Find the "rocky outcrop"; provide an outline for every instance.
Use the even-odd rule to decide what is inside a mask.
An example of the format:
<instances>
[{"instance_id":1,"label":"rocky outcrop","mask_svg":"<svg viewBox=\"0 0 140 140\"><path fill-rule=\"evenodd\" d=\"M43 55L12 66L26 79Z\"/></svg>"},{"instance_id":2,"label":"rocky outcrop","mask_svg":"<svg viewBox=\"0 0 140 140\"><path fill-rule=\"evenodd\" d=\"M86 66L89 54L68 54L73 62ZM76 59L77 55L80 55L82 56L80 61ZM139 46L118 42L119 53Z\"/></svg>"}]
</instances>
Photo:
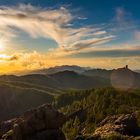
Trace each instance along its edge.
<instances>
[{"instance_id":1,"label":"rocky outcrop","mask_svg":"<svg viewBox=\"0 0 140 140\"><path fill-rule=\"evenodd\" d=\"M122 114L120 115L116 115L109 117L105 118L100 124L98 128L95 130L94 135L96 135L103 136L103 137L111 135L115 133L118 133L124 135L132 136L136 136L140 135L140 129L137 124L137 121L134 115L132 114Z\"/></svg>"},{"instance_id":2,"label":"rocky outcrop","mask_svg":"<svg viewBox=\"0 0 140 140\"><path fill-rule=\"evenodd\" d=\"M45 139L52 140L65 140L65 137L60 128L61 128L66 119L65 119L64 115L60 113L51 106L52 105L45 104L35 109L28 111L22 116L18 118L12 120L6 121L1 123L0 128L0 130L1 140L47 140Z\"/></svg>"}]
</instances>

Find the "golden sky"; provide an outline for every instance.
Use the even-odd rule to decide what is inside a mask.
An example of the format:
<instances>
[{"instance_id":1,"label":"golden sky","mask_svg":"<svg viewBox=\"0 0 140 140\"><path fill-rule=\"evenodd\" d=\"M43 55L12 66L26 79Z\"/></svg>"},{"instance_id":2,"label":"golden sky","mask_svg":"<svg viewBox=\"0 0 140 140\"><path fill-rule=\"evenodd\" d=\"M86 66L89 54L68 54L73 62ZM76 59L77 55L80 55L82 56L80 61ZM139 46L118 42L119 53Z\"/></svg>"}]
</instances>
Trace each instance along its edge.
<instances>
[{"instance_id":1,"label":"golden sky","mask_svg":"<svg viewBox=\"0 0 140 140\"><path fill-rule=\"evenodd\" d=\"M34 6L30 4L18 4L20 5L10 6L1 5L0 8L0 73L3 74L10 73L18 71L27 71L37 69L46 68L58 65L72 65L89 66L95 68L103 68L112 69L118 67L122 67L125 65L130 65L130 68L135 69L140 69L140 31L136 19L134 19L128 11L121 7L117 7L112 11L113 15L110 15L110 19L105 22L99 22L96 18L92 17L92 14L88 17L81 15L79 11L66 6L53 7L42 7ZM97 24L93 22L98 21Z\"/></svg>"}]
</instances>

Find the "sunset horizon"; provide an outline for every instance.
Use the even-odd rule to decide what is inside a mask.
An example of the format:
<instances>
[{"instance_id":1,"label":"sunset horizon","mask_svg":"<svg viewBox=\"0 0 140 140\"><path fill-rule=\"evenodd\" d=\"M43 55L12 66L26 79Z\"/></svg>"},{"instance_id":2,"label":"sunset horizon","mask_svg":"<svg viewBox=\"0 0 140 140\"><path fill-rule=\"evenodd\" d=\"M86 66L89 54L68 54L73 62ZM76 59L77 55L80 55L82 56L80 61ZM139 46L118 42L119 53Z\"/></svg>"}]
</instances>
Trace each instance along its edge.
<instances>
[{"instance_id":1,"label":"sunset horizon","mask_svg":"<svg viewBox=\"0 0 140 140\"><path fill-rule=\"evenodd\" d=\"M92 2L86 1L77 2L73 0L62 0L61 2L54 0L47 1L21 0L17 1L17 0L10 1L6 0L7 1L0 1L0 69L0 73L11 73L17 71L27 71L46 68L63 65L75 65L96 68L112 69L122 67L128 64L132 70L140 70L140 25L139 27L140 19L139 12L137 9L137 1L133 3L131 0L121 2L116 0L113 2L109 1L105 2L105 6L102 5L96 0ZM132 2L134 6L131 7Z\"/></svg>"}]
</instances>

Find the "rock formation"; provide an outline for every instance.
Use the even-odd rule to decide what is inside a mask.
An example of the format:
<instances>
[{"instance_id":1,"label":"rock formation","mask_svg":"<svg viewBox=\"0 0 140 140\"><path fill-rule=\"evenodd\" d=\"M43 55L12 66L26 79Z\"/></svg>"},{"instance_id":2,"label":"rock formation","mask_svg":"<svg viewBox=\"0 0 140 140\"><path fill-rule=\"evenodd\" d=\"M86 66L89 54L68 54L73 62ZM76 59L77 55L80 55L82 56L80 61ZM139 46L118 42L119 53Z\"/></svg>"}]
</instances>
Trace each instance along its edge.
<instances>
[{"instance_id":1,"label":"rock formation","mask_svg":"<svg viewBox=\"0 0 140 140\"><path fill-rule=\"evenodd\" d=\"M124 135L132 136L136 136L140 135L140 129L137 124L137 121L134 115L132 114L122 114L120 115L116 115L109 117L105 118L100 124L98 128L95 130L94 135L99 135L104 137L107 136L111 135L115 133L118 133Z\"/></svg>"},{"instance_id":2,"label":"rock formation","mask_svg":"<svg viewBox=\"0 0 140 140\"><path fill-rule=\"evenodd\" d=\"M3 122L0 125L0 132L1 140L47 140L45 139L52 140L65 140L65 137L63 133L60 129L65 121L66 120L64 115L60 113L51 106L52 105L45 104L35 109L28 111L22 116L18 118Z\"/></svg>"}]
</instances>

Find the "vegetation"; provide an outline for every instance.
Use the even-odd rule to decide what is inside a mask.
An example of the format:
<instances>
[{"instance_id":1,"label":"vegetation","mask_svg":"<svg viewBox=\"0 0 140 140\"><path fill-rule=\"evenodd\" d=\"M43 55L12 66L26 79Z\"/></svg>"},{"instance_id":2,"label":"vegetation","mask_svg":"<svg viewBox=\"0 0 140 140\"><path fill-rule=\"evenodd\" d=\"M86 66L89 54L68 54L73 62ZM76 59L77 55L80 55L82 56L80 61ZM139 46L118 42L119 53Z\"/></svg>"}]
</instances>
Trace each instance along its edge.
<instances>
[{"instance_id":1,"label":"vegetation","mask_svg":"<svg viewBox=\"0 0 140 140\"><path fill-rule=\"evenodd\" d=\"M1 108L0 115L0 120L6 120L11 118L16 117L20 115L24 112L30 109L38 106L43 104L47 102L50 103L52 103L54 101L54 97L46 92L44 92L44 91L32 88L26 88L15 86L13 86L9 84L0 84L0 110Z\"/></svg>"},{"instance_id":2,"label":"vegetation","mask_svg":"<svg viewBox=\"0 0 140 140\"><path fill-rule=\"evenodd\" d=\"M0 99L0 110L1 108L0 116L0 120L6 120L20 115L27 110L41 105L45 103L52 103L58 110L62 112L67 116L68 120L63 127L63 131L67 139L68 140L73 140L82 133L89 136L84 138L82 135L81 139L90 139L90 134L93 134L95 129L97 128L99 124L105 117L117 114L128 113L134 113L136 114L139 126L140 126L140 90L136 89L125 91L120 91L115 89L111 87L110 75L112 71L100 70L91 70L83 72L78 73L74 71L59 71L50 75L33 74L22 76L6 75L0 76L0 92L1 90ZM121 68L116 70L120 77L125 74L133 73L135 79L133 88L138 88L140 84L139 82L140 74L134 72L130 70L125 68ZM125 139L121 136L115 135L107 139ZM123 78L124 82L128 80ZM88 89L92 87L94 89Z\"/></svg>"},{"instance_id":3,"label":"vegetation","mask_svg":"<svg viewBox=\"0 0 140 140\"><path fill-rule=\"evenodd\" d=\"M118 91L113 88L101 88L93 89L89 90L72 92L67 94L62 94L57 98L56 99L56 107L57 107L64 113L68 116L70 120L64 125L63 130L68 140L73 140L73 137L77 137L76 136L80 131L79 132L76 130L82 130L83 128L83 133L88 134L93 133L95 129L102 120L107 116L116 114L129 113L135 113L138 119L139 126L140 124L140 96L140 90L122 91ZM75 119L79 121L81 123L77 125L75 125Z\"/></svg>"},{"instance_id":4,"label":"vegetation","mask_svg":"<svg viewBox=\"0 0 140 140\"><path fill-rule=\"evenodd\" d=\"M70 119L71 120L67 121L63 128L63 132L65 133L66 139L74 140L75 138L78 134L80 130L80 122L78 118L79 117L75 117L75 119L74 120Z\"/></svg>"}]
</instances>

